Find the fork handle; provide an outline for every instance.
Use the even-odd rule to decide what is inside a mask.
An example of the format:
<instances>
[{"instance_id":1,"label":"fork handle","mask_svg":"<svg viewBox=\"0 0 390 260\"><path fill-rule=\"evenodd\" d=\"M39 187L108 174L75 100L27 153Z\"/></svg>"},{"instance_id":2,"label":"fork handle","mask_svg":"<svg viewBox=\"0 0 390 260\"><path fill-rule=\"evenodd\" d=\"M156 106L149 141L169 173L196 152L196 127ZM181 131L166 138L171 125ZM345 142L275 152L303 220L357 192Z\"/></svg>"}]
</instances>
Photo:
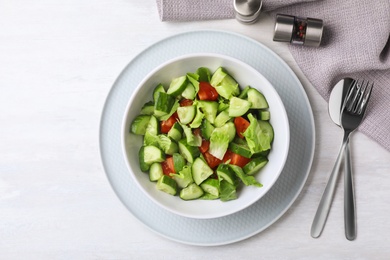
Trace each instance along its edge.
<instances>
[{"instance_id":1,"label":"fork handle","mask_svg":"<svg viewBox=\"0 0 390 260\"><path fill-rule=\"evenodd\" d=\"M345 171L344 176L344 215L345 231L345 235L348 240L354 240L356 237L356 221L355 200L353 182L352 170L350 157L349 140L348 138L345 150L344 166Z\"/></svg>"},{"instance_id":2,"label":"fork handle","mask_svg":"<svg viewBox=\"0 0 390 260\"><path fill-rule=\"evenodd\" d=\"M342 146L341 147L336 161L321 199L316 213L311 227L311 236L314 238L318 238L321 234L325 225L329 212L332 202L335 191L337 180L338 179L340 166L342 161L349 134L345 133Z\"/></svg>"}]
</instances>

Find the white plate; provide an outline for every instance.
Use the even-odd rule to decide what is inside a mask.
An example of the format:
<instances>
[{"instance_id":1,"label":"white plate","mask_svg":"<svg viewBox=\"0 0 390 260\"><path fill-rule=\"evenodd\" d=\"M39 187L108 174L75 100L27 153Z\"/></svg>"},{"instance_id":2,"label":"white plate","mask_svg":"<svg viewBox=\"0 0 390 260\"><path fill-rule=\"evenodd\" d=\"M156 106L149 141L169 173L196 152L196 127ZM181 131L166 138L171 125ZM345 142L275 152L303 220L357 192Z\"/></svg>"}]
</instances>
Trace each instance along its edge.
<instances>
[{"instance_id":1,"label":"white plate","mask_svg":"<svg viewBox=\"0 0 390 260\"><path fill-rule=\"evenodd\" d=\"M107 176L116 194L132 214L148 227L162 236L181 243L206 246L228 244L248 238L262 231L281 217L296 199L303 187L309 173L314 155L315 133L313 114L306 94L301 84L288 65L269 49L256 41L238 34L220 31L194 31L173 36L156 43L141 53L130 62L115 82L107 99L102 114L100 130L100 150L103 163ZM121 129L122 117L125 111L127 103L136 87L151 70L168 60L182 55L199 52L218 53L230 56L241 60L255 68L267 78L275 88L283 101L289 118L290 130L290 149L285 167L279 178L269 192L261 199L251 206L237 213L228 216L212 219L193 219L179 216L160 207L142 193L130 175L123 156L121 146Z\"/></svg>"}]
</instances>

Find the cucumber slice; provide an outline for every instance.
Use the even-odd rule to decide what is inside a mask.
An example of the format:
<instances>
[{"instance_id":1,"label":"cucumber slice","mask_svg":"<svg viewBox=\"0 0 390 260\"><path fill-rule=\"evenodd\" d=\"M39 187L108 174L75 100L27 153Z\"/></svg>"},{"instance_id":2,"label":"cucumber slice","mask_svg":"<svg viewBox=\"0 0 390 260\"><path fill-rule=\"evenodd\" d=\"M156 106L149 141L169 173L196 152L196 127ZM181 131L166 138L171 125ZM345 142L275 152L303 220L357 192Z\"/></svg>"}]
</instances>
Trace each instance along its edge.
<instances>
[{"instance_id":1,"label":"cucumber slice","mask_svg":"<svg viewBox=\"0 0 390 260\"><path fill-rule=\"evenodd\" d=\"M219 113L215 119L214 124L215 127L220 127L222 126L232 118L229 115L229 109L227 109Z\"/></svg>"},{"instance_id":2,"label":"cucumber slice","mask_svg":"<svg viewBox=\"0 0 390 260\"><path fill-rule=\"evenodd\" d=\"M154 113L154 102L152 101L148 101L150 102L145 103L141 109L140 114L143 115L153 115Z\"/></svg>"},{"instance_id":3,"label":"cucumber slice","mask_svg":"<svg viewBox=\"0 0 390 260\"><path fill-rule=\"evenodd\" d=\"M200 109L199 105L198 107L197 105L196 111L196 115L195 117L189 126L191 127L189 128L198 128L202 123L202 121L204 117L204 115Z\"/></svg>"},{"instance_id":4,"label":"cucumber slice","mask_svg":"<svg viewBox=\"0 0 390 260\"><path fill-rule=\"evenodd\" d=\"M149 165L155 162L161 162L165 160L165 154L158 148L154 146L150 145L148 146L143 146L143 159L144 163L149 164Z\"/></svg>"},{"instance_id":5,"label":"cucumber slice","mask_svg":"<svg viewBox=\"0 0 390 260\"><path fill-rule=\"evenodd\" d=\"M252 154L251 150L250 149L247 145L238 144L233 142L232 141L229 145L229 149L233 152L247 158L251 158Z\"/></svg>"},{"instance_id":6,"label":"cucumber slice","mask_svg":"<svg viewBox=\"0 0 390 260\"><path fill-rule=\"evenodd\" d=\"M260 120L266 121L270 120L270 112L267 110L260 110L259 112L259 116Z\"/></svg>"},{"instance_id":7,"label":"cucumber slice","mask_svg":"<svg viewBox=\"0 0 390 260\"><path fill-rule=\"evenodd\" d=\"M230 99L229 116L232 117L238 117L244 115L251 107L251 102L250 102L246 100L235 97L233 97Z\"/></svg>"},{"instance_id":8,"label":"cucumber slice","mask_svg":"<svg viewBox=\"0 0 390 260\"><path fill-rule=\"evenodd\" d=\"M171 129L169 131L167 135L169 137L176 141L180 141L178 140L182 139L183 129L180 124L179 122L175 122Z\"/></svg>"},{"instance_id":9,"label":"cucumber slice","mask_svg":"<svg viewBox=\"0 0 390 260\"><path fill-rule=\"evenodd\" d=\"M180 191L180 198L184 200L190 200L197 199L203 195L204 193L204 191L199 186L194 183L193 183L188 186Z\"/></svg>"},{"instance_id":10,"label":"cucumber slice","mask_svg":"<svg viewBox=\"0 0 390 260\"><path fill-rule=\"evenodd\" d=\"M195 118L196 110L196 106L192 105L190 106L178 107L177 110L177 112L180 122L185 125L190 123Z\"/></svg>"},{"instance_id":11,"label":"cucumber slice","mask_svg":"<svg viewBox=\"0 0 390 260\"><path fill-rule=\"evenodd\" d=\"M263 94L258 91L257 89L251 88L250 88L247 93L247 100L252 104L251 107L251 108L258 109L264 109L269 107L268 103Z\"/></svg>"},{"instance_id":12,"label":"cucumber slice","mask_svg":"<svg viewBox=\"0 0 390 260\"><path fill-rule=\"evenodd\" d=\"M153 135L157 135L160 131L160 124L157 118L153 116L150 116L150 119L147 126L146 131L147 132Z\"/></svg>"},{"instance_id":13,"label":"cucumber slice","mask_svg":"<svg viewBox=\"0 0 390 260\"><path fill-rule=\"evenodd\" d=\"M139 158L139 162L140 168L142 172L147 172L150 168L150 164L147 164L144 159L145 150L145 146L142 146L140 149L138 154Z\"/></svg>"},{"instance_id":14,"label":"cucumber slice","mask_svg":"<svg viewBox=\"0 0 390 260\"><path fill-rule=\"evenodd\" d=\"M195 158L199 157L200 153L199 149L195 146L191 146L187 143L186 139L181 139L178 143L180 155L181 154L189 163L193 163L195 159Z\"/></svg>"},{"instance_id":15,"label":"cucumber slice","mask_svg":"<svg viewBox=\"0 0 390 260\"><path fill-rule=\"evenodd\" d=\"M156 162L156 163L151 164L149 172L149 177L150 181L158 181L163 175L163 171L162 166L161 164Z\"/></svg>"},{"instance_id":16,"label":"cucumber slice","mask_svg":"<svg viewBox=\"0 0 390 260\"><path fill-rule=\"evenodd\" d=\"M166 114L159 117L159 119L160 121L167 120L176 112L178 107L179 107L179 102L176 98L169 113Z\"/></svg>"},{"instance_id":17,"label":"cucumber slice","mask_svg":"<svg viewBox=\"0 0 390 260\"><path fill-rule=\"evenodd\" d=\"M157 92L154 107L154 115L158 117L164 116L165 115L171 112L173 106L175 102L175 98L172 96L163 92Z\"/></svg>"},{"instance_id":18,"label":"cucumber slice","mask_svg":"<svg viewBox=\"0 0 390 260\"><path fill-rule=\"evenodd\" d=\"M268 136L270 144L272 142L274 137L274 133L272 125L269 122L269 121L258 120L258 123L261 130L264 135Z\"/></svg>"},{"instance_id":19,"label":"cucumber slice","mask_svg":"<svg viewBox=\"0 0 390 260\"><path fill-rule=\"evenodd\" d=\"M199 90L199 75L194 73L187 73L187 79L191 82L195 89L195 93L197 93Z\"/></svg>"},{"instance_id":20,"label":"cucumber slice","mask_svg":"<svg viewBox=\"0 0 390 260\"><path fill-rule=\"evenodd\" d=\"M150 119L151 116L147 115L139 115L131 122L130 132L137 135L145 135L147 127L149 123Z\"/></svg>"},{"instance_id":21,"label":"cucumber slice","mask_svg":"<svg viewBox=\"0 0 390 260\"><path fill-rule=\"evenodd\" d=\"M205 192L210 194L218 198L219 196L219 181L216 179L207 179L200 185L201 187Z\"/></svg>"},{"instance_id":22,"label":"cucumber slice","mask_svg":"<svg viewBox=\"0 0 390 260\"><path fill-rule=\"evenodd\" d=\"M214 200L219 198L219 196L216 196L206 192L207 193L203 193L205 194L198 199L207 200Z\"/></svg>"},{"instance_id":23,"label":"cucumber slice","mask_svg":"<svg viewBox=\"0 0 390 260\"><path fill-rule=\"evenodd\" d=\"M214 124L215 119L218 111L218 103L213 101L198 101L198 104L199 106L202 110L206 119L211 123Z\"/></svg>"},{"instance_id":24,"label":"cucumber slice","mask_svg":"<svg viewBox=\"0 0 390 260\"><path fill-rule=\"evenodd\" d=\"M175 172L180 172L182 170L186 163L184 157L178 153L174 153L173 155L173 159L174 167Z\"/></svg>"},{"instance_id":25,"label":"cucumber slice","mask_svg":"<svg viewBox=\"0 0 390 260\"><path fill-rule=\"evenodd\" d=\"M192 170L193 178L196 184L199 185L205 180L213 174L213 170L209 167L205 161L198 157L199 158L196 158L192 165Z\"/></svg>"},{"instance_id":26,"label":"cucumber slice","mask_svg":"<svg viewBox=\"0 0 390 260\"><path fill-rule=\"evenodd\" d=\"M254 158L248 163L243 167L243 171L248 175L253 175L256 173L268 163L268 159L264 157L257 157L259 158Z\"/></svg>"},{"instance_id":27,"label":"cucumber slice","mask_svg":"<svg viewBox=\"0 0 390 260\"><path fill-rule=\"evenodd\" d=\"M227 164L220 164L217 169L217 174L219 181L225 180L226 181L232 185L237 186L237 179L236 177L230 168Z\"/></svg>"},{"instance_id":28,"label":"cucumber slice","mask_svg":"<svg viewBox=\"0 0 390 260\"><path fill-rule=\"evenodd\" d=\"M182 93L181 96L186 99L191 99L191 100L195 99L196 95L196 91L194 85L193 87L192 83L188 82L186 87Z\"/></svg>"},{"instance_id":29,"label":"cucumber slice","mask_svg":"<svg viewBox=\"0 0 390 260\"><path fill-rule=\"evenodd\" d=\"M182 93L185 89L187 85L187 77L185 76L180 76L182 77L175 78L171 81L170 85L167 91L167 94L171 95L175 97L176 97L182 94Z\"/></svg>"},{"instance_id":30,"label":"cucumber slice","mask_svg":"<svg viewBox=\"0 0 390 260\"><path fill-rule=\"evenodd\" d=\"M208 120L204 119L200 127L202 136L204 139L209 140L213 131L215 128Z\"/></svg>"},{"instance_id":31,"label":"cucumber slice","mask_svg":"<svg viewBox=\"0 0 390 260\"><path fill-rule=\"evenodd\" d=\"M164 86L160 83L161 84L158 84L155 88L153 92L153 98L154 102L156 102L158 94L159 93L161 92L166 93Z\"/></svg>"},{"instance_id":32,"label":"cucumber slice","mask_svg":"<svg viewBox=\"0 0 390 260\"><path fill-rule=\"evenodd\" d=\"M144 146L148 146L150 145L158 147L159 145L159 137L155 134L153 134L147 131L144 136L143 143Z\"/></svg>"},{"instance_id":33,"label":"cucumber slice","mask_svg":"<svg viewBox=\"0 0 390 260\"><path fill-rule=\"evenodd\" d=\"M176 195L177 191L177 185L176 181L169 177L165 175L163 175L157 182L156 188L161 191L162 191L171 195Z\"/></svg>"},{"instance_id":34,"label":"cucumber slice","mask_svg":"<svg viewBox=\"0 0 390 260\"><path fill-rule=\"evenodd\" d=\"M241 92L239 96L238 97L242 99L246 99L247 97L248 90L252 88L250 86L246 86Z\"/></svg>"},{"instance_id":35,"label":"cucumber slice","mask_svg":"<svg viewBox=\"0 0 390 260\"><path fill-rule=\"evenodd\" d=\"M235 96L239 94L239 90L238 83L221 67L214 72L214 73L211 78L210 83L215 88L219 95L227 99L229 99L233 96Z\"/></svg>"}]
</instances>

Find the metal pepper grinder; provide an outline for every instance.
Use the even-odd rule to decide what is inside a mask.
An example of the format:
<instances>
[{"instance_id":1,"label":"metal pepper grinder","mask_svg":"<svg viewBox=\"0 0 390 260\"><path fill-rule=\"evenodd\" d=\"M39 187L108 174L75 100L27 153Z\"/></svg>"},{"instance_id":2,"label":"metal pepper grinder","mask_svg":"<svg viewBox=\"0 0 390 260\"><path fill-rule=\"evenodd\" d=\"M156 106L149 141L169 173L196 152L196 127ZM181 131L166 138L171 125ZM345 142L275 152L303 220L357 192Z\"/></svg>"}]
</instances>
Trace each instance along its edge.
<instances>
[{"instance_id":1,"label":"metal pepper grinder","mask_svg":"<svg viewBox=\"0 0 390 260\"><path fill-rule=\"evenodd\" d=\"M262 8L262 1L260 0L234 0L234 6L235 18L240 22L246 24L251 24L256 22L259 16L261 8Z\"/></svg>"}]
</instances>

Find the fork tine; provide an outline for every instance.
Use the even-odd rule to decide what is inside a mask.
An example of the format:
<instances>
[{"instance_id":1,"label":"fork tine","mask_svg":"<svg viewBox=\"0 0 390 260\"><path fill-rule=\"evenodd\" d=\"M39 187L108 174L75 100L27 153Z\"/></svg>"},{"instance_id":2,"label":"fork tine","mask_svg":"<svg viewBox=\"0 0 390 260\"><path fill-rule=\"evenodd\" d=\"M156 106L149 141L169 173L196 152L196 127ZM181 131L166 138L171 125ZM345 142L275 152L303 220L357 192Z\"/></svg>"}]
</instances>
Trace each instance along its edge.
<instances>
[{"instance_id":1,"label":"fork tine","mask_svg":"<svg viewBox=\"0 0 390 260\"><path fill-rule=\"evenodd\" d=\"M362 91L362 96L361 101L358 107L358 114L364 114L368 104L374 84L374 83L367 82L366 86L363 92Z\"/></svg>"},{"instance_id":2,"label":"fork tine","mask_svg":"<svg viewBox=\"0 0 390 260\"><path fill-rule=\"evenodd\" d=\"M358 80L354 80L352 84L349 89L348 93L345 100L345 105L344 107L349 111L351 111L354 106L357 96L359 92L358 89L359 87Z\"/></svg>"}]
</instances>

